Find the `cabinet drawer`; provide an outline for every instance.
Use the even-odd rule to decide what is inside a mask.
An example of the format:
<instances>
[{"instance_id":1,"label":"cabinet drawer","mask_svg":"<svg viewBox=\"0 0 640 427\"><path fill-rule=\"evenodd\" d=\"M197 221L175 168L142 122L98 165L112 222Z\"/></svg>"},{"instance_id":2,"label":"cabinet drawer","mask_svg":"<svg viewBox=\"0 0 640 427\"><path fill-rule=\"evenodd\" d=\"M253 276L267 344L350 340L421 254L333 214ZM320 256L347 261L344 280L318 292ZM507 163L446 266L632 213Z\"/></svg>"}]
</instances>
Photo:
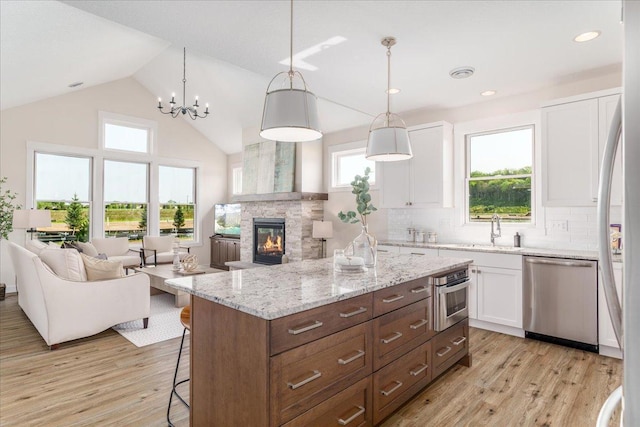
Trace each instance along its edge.
<instances>
[{"instance_id":1,"label":"cabinet drawer","mask_svg":"<svg viewBox=\"0 0 640 427\"><path fill-rule=\"evenodd\" d=\"M277 319L270 322L271 343L270 354L274 355L317 339L366 321L372 318L372 294L366 294L360 296Z\"/></svg>"},{"instance_id":2,"label":"cabinet drawer","mask_svg":"<svg viewBox=\"0 0 640 427\"><path fill-rule=\"evenodd\" d=\"M398 285L376 291L373 295L373 313L374 317L378 316L408 305L425 298L431 295L432 290L431 286L427 284L427 278L421 278Z\"/></svg>"},{"instance_id":3,"label":"cabinet drawer","mask_svg":"<svg viewBox=\"0 0 640 427\"><path fill-rule=\"evenodd\" d=\"M432 341L433 378L438 376L468 353L468 340L469 334L468 319L466 319L438 334Z\"/></svg>"},{"instance_id":4,"label":"cabinet drawer","mask_svg":"<svg viewBox=\"0 0 640 427\"><path fill-rule=\"evenodd\" d=\"M371 377L367 377L292 420L282 427L314 427L337 426L359 427L372 426L373 420L372 387L372 382Z\"/></svg>"},{"instance_id":5,"label":"cabinet drawer","mask_svg":"<svg viewBox=\"0 0 640 427\"><path fill-rule=\"evenodd\" d=\"M433 335L432 320L432 298L430 297L403 308L374 319L373 324L373 340L374 370L377 370L427 340Z\"/></svg>"},{"instance_id":6,"label":"cabinet drawer","mask_svg":"<svg viewBox=\"0 0 640 427\"><path fill-rule=\"evenodd\" d=\"M367 322L280 354L271 358L271 394L273 398L273 425L279 425L290 420L313 407L359 380L372 373L372 364L371 322Z\"/></svg>"},{"instance_id":7,"label":"cabinet drawer","mask_svg":"<svg viewBox=\"0 0 640 427\"><path fill-rule=\"evenodd\" d=\"M431 361L431 341L423 344L377 372L373 376L374 423L377 424L409 399L419 390L431 381L432 374Z\"/></svg>"}]
</instances>

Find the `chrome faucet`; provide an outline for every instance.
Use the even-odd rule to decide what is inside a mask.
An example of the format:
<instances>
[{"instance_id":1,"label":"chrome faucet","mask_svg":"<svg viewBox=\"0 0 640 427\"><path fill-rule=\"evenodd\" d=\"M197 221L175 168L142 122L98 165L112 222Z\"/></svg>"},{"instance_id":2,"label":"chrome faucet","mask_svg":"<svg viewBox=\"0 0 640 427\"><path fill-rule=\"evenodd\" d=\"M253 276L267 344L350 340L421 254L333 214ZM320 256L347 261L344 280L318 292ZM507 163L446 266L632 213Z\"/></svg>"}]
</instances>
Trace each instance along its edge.
<instances>
[{"instance_id":1,"label":"chrome faucet","mask_svg":"<svg viewBox=\"0 0 640 427\"><path fill-rule=\"evenodd\" d=\"M491 242L492 246L495 246L495 238L497 237L501 237L501 232L500 217L496 214L498 213L494 213L492 216L491 221ZM496 228L497 232L494 232L494 222L495 224L496 222L497 226Z\"/></svg>"}]
</instances>

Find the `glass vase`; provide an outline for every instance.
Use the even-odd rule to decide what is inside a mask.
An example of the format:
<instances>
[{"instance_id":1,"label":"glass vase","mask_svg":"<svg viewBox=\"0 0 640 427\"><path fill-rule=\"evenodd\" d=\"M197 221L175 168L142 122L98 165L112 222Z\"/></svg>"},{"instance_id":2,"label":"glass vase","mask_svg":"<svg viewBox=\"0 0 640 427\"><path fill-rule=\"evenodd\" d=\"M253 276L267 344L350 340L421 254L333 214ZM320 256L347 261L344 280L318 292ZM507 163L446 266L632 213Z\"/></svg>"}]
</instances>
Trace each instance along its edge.
<instances>
[{"instance_id":1,"label":"glass vase","mask_svg":"<svg viewBox=\"0 0 640 427\"><path fill-rule=\"evenodd\" d=\"M375 237L368 233L368 226L363 224L361 233L353 241L353 252L354 256L363 258L365 266L369 268L372 268L376 266L377 254L377 241Z\"/></svg>"}]
</instances>

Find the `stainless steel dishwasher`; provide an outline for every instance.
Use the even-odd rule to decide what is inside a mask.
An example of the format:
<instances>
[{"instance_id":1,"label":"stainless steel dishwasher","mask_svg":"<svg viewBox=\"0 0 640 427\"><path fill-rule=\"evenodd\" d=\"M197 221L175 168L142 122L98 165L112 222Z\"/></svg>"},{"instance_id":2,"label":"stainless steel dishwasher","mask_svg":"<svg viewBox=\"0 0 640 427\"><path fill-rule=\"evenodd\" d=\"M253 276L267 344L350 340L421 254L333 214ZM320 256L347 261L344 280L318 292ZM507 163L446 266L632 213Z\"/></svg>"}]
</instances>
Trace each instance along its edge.
<instances>
[{"instance_id":1,"label":"stainless steel dishwasher","mask_svg":"<svg viewBox=\"0 0 640 427\"><path fill-rule=\"evenodd\" d=\"M525 337L561 344L589 351L598 352L597 289L597 262L571 259L524 256L523 261L523 309Z\"/></svg>"}]
</instances>

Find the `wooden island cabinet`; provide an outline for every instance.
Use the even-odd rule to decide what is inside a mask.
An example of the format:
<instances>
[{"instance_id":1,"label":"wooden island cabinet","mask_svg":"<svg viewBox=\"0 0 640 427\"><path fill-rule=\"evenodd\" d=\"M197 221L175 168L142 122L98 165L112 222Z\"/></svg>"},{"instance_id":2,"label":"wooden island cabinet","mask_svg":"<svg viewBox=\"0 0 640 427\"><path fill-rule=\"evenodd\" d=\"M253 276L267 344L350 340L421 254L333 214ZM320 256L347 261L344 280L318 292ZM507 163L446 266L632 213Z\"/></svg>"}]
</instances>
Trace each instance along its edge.
<instances>
[{"instance_id":1,"label":"wooden island cabinet","mask_svg":"<svg viewBox=\"0 0 640 427\"><path fill-rule=\"evenodd\" d=\"M469 363L467 318L438 334L433 329L433 290L427 279L429 274L406 274L399 271L418 262L409 255L384 255L390 269L398 271L396 276L390 271L381 274L382 269L360 275L334 275L329 260L313 260L272 267L173 280L170 284L192 293L191 336L191 426L323 426L327 425L370 426L379 424L444 371L459 361ZM432 261L437 268L427 268L426 272L440 273L456 268L464 268L472 261L449 258L437 258ZM263 280L264 294L255 300L258 276ZM318 305L318 297L327 291L328 300ZM325 276L330 283L324 289L319 276ZM301 311L313 299L315 306ZM282 300L273 300L280 290ZM210 293L214 283L215 295Z\"/></svg>"}]
</instances>

